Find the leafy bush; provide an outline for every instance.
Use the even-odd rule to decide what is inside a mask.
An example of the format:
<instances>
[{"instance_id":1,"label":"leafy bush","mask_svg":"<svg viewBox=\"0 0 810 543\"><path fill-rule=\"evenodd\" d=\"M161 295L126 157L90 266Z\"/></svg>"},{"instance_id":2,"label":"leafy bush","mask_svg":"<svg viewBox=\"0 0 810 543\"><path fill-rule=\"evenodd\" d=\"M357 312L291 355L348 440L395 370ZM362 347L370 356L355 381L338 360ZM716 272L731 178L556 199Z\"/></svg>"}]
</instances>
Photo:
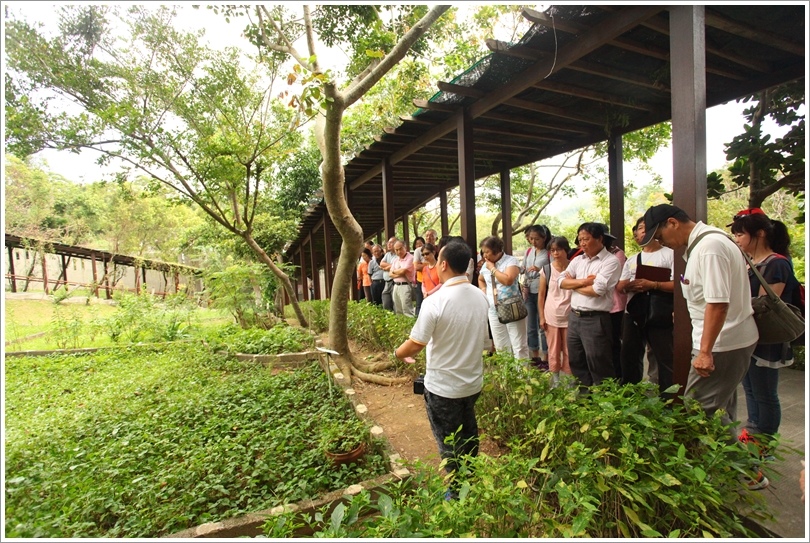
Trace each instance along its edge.
<instances>
[{"instance_id":1,"label":"leafy bush","mask_svg":"<svg viewBox=\"0 0 810 543\"><path fill-rule=\"evenodd\" d=\"M269 308L273 308L272 297L266 298L278 288L274 286L277 281L266 266L258 263L244 263L236 264L230 263L221 267L213 265L205 271L205 293L213 307L228 311L242 328L248 328L257 327L268 328L274 325L276 321Z\"/></svg>"},{"instance_id":2,"label":"leafy bush","mask_svg":"<svg viewBox=\"0 0 810 543\"><path fill-rule=\"evenodd\" d=\"M736 443L731 444L718 416L709 419L697 405L667 405L659 399L655 386L648 384L618 386L613 380L591 388L590 395L579 395L573 381L565 378L562 385L552 389L549 375L527 370L510 357L498 356L486 374L484 391L476 407L480 423L493 437L509 444L510 453L496 458L482 455L463 463L458 476L461 482L458 501L444 502L445 479L434 471L420 467L411 483L391 485L374 503L366 491L337 507L328 519L322 512L303 518L292 513L267 521L265 534L274 538L292 535L297 526L309 526L317 537L452 537L533 538L728 537L753 536L743 525L742 518L762 519L766 517L763 496L744 490L741 476L752 473L754 457Z\"/></svg>"},{"instance_id":3,"label":"leafy bush","mask_svg":"<svg viewBox=\"0 0 810 543\"><path fill-rule=\"evenodd\" d=\"M220 327L210 331L204 337L213 350L225 350L233 353L256 354L278 354L292 352L300 352L314 347L314 338L306 331L290 326L285 323L280 323L268 330L254 328L250 329L241 329L233 324Z\"/></svg>"},{"instance_id":4,"label":"leafy bush","mask_svg":"<svg viewBox=\"0 0 810 543\"><path fill-rule=\"evenodd\" d=\"M413 318L403 315L398 315L379 306L363 302L351 301L348 305L348 327L351 337L360 344L373 350L381 352L391 352L402 343L403 339L408 337L415 322Z\"/></svg>"},{"instance_id":5,"label":"leafy bush","mask_svg":"<svg viewBox=\"0 0 810 543\"><path fill-rule=\"evenodd\" d=\"M112 316L98 321L96 325L104 330L114 342L122 341L131 343L142 342L173 341L186 337L196 322L195 305L182 294L171 295L162 301L148 294L144 288L139 295L126 292L116 292L114 298L118 304L118 310Z\"/></svg>"},{"instance_id":6,"label":"leafy bush","mask_svg":"<svg viewBox=\"0 0 810 543\"><path fill-rule=\"evenodd\" d=\"M329 322L330 300L314 300L300 303L299 305L307 320L312 330L317 333L323 333L329 329ZM292 306L288 304L285 308L285 318L295 318L295 314Z\"/></svg>"},{"instance_id":7,"label":"leafy bush","mask_svg":"<svg viewBox=\"0 0 810 543\"><path fill-rule=\"evenodd\" d=\"M334 468L323 454L321 428L357 420L346 396L333 389L318 364L275 376L260 366L242 364L195 346L170 346L162 352L142 348L118 349L87 356L16 358L6 363L5 536L17 538L59 537L157 537L196 525L317 496L384 473L386 464L378 446L362 462Z\"/></svg>"}]
</instances>

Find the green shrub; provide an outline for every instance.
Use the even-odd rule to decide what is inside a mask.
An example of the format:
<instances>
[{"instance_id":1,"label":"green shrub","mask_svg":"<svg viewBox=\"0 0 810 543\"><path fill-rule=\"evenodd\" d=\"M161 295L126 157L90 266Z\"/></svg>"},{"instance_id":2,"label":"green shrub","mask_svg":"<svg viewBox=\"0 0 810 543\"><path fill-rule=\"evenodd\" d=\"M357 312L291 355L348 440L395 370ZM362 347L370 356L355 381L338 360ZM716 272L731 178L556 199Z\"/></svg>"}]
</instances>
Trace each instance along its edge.
<instances>
[{"instance_id":1,"label":"green shrub","mask_svg":"<svg viewBox=\"0 0 810 543\"><path fill-rule=\"evenodd\" d=\"M653 384L619 386L611 379L580 396L570 377L553 389L549 374L526 369L511 357L499 355L487 369L484 390L476 406L480 425L494 438L508 445L511 453L496 458L482 455L463 463L458 477L462 480L458 500L447 502L442 498L447 484L442 476L429 469L417 469L413 482L388 486L387 493L373 503L366 492L352 498L347 506L339 506L328 519L321 513L304 517L288 514L267 522L265 534L276 538L292 534L295 526L308 525L319 537L432 537L551 538L728 537L753 536L742 524L742 518L766 519L764 497L744 490L742 476L753 473L753 456L736 443L731 444L718 416L709 418L691 401L685 406L662 403Z\"/></svg>"},{"instance_id":2,"label":"green shrub","mask_svg":"<svg viewBox=\"0 0 810 543\"><path fill-rule=\"evenodd\" d=\"M310 329L316 333L323 333L329 329L329 322L330 300L315 300L298 303L309 324ZM285 306L285 318L295 318L295 314L292 305L289 304Z\"/></svg>"}]
</instances>

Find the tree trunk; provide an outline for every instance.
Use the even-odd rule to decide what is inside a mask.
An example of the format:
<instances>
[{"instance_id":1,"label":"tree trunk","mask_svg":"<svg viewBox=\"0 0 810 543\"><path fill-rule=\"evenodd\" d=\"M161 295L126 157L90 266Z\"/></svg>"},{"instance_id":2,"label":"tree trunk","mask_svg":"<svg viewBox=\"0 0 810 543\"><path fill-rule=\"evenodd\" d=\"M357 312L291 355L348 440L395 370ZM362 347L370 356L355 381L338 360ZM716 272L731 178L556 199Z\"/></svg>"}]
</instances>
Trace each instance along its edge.
<instances>
[{"instance_id":1,"label":"tree trunk","mask_svg":"<svg viewBox=\"0 0 810 543\"><path fill-rule=\"evenodd\" d=\"M251 248L259 257L261 260L281 282L285 290L289 296L298 321L301 327L306 328L310 327L299 305L289 277L279 268L275 264L272 260L253 238L250 234L245 233L241 236Z\"/></svg>"},{"instance_id":2,"label":"tree trunk","mask_svg":"<svg viewBox=\"0 0 810 543\"><path fill-rule=\"evenodd\" d=\"M320 132L318 142L324 159L321 168L325 204L332 222L342 238L341 250L334 276L330 299L329 338L329 348L341 354L334 361L345 375L351 375L351 356L348 338L347 319L348 303L356 259L360 255L363 245L363 232L349 209L344 192L345 174L341 163L340 146L340 131L342 122L343 106L339 97L327 106L325 118L320 116L316 132Z\"/></svg>"}]
</instances>

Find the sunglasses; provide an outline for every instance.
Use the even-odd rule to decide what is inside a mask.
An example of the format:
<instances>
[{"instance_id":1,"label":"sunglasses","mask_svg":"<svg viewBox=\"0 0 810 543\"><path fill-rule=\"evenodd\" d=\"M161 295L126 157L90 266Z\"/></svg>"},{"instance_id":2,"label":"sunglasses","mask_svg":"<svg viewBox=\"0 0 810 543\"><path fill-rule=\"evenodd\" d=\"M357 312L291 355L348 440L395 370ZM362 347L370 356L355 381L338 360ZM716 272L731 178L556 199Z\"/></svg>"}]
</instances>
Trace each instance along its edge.
<instances>
[{"instance_id":1,"label":"sunglasses","mask_svg":"<svg viewBox=\"0 0 810 543\"><path fill-rule=\"evenodd\" d=\"M760 208L752 208L750 209L746 209L741 211L734 216L732 220L737 220L743 217L751 215L765 215L764 211Z\"/></svg>"}]
</instances>

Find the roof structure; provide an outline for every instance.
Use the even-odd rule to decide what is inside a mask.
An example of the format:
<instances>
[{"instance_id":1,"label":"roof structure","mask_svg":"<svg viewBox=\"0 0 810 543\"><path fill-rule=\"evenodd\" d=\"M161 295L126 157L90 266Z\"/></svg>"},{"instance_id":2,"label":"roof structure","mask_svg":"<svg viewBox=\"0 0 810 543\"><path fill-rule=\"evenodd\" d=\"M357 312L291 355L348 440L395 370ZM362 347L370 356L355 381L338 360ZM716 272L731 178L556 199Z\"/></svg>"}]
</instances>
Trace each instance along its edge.
<instances>
[{"instance_id":1,"label":"roof structure","mask_svg":"<svg viewBox=\"0 0 810 543\"><path fill-rule=\"evenodd\" d=\"M384 202L389 202L397 220L459 184L459 117L465 114L471 123L474 175L476 179L604 141L672 118L670 14L667 6L619 5L554 6L542 13L525 9L524 15L535 24L517 44L489 41L492 53L450 82L438 82L439 92L428 101L414 102L418 109L398 127L388 129L344 165L349 206L368 239L385 228ZM770 3L761 5L705 5L705 102L707 108L805 76L806 3L780 4ZM322 267L327 251L335 253L342 242L335 228L316 234L328 217L324 200L310 206L286 252L290 259L306 244L312 256L311 265ZM393 195L384 195L383 169L390 166Z\"/></svg>"}]
</instances>

